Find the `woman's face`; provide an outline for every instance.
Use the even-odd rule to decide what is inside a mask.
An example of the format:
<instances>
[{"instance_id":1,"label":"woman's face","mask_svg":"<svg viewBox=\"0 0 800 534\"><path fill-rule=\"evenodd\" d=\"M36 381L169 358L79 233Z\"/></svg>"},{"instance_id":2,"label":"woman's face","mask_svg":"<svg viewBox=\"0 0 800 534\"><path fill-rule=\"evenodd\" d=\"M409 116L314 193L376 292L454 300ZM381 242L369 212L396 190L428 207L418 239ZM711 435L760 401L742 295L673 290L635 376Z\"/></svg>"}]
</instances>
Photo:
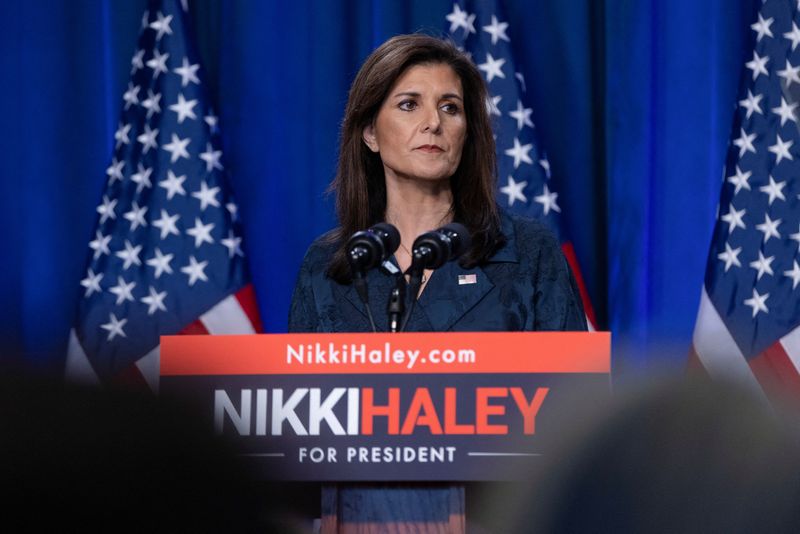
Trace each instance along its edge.
<instances>
[{"instance_id":1,"label":"woman's face","mask_svg":"<svg viewBox=\"0 0 800 534\"><path fill-rule=\"evenodd\" d=\"M447 179L455 173L460 161L467 130L461 81L451 67L445 64L419 64L410 67L398 78L381 107L373 123L363 130L363 140L373 152L379 153L384 167L386 179L437 180Z\"/></svg>"}]
</instances>

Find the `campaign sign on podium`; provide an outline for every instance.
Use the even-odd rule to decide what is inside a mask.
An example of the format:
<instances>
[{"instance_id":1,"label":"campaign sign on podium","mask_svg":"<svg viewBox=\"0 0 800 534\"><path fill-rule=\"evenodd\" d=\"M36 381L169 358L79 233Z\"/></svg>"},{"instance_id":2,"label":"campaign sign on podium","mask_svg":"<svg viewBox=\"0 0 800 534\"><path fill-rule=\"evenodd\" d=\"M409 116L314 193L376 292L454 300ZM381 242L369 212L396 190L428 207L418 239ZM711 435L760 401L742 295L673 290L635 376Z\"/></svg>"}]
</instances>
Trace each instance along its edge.
<instances>
[{"instance_id":1,"label":"campaign sign on podium","mask_svg":"<svg viewBox=\"0 0 800 534\"><path fill-rule=\"evenodd\" d=\"M194 402L211 431L229 438L262 477L312 481L499 480L515 478L521 462L541 462L542 435L551 435L569 425L567 409L609 393L610 333L534 333L289 334L234 336L164 336L161 341L161 394Z\"/></svg>"}]
</instances>

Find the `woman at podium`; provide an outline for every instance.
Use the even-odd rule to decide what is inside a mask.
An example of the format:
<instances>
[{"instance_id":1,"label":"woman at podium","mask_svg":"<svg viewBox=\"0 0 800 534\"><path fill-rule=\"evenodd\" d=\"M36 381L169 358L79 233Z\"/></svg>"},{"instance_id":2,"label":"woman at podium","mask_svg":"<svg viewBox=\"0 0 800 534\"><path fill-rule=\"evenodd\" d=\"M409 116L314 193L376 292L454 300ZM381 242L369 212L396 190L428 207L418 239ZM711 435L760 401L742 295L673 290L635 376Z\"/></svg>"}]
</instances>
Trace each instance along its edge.
<instances>
[{"instance_id":1,"label":"woman at podium","mask_svg":"<svg viewBox=\"0 0 800 534\"><path fill-rule=\"evenodd\" d=\"M473 331L586 330L586 320L574 278L554 236L543 224L505 212L495 203L496 171L495 142L486 106L487 90L480 72L466 56L450 43L430 36L415 34L394 37L375 50L365 61L351 87L343 121L337 173L331 188L335 193L339 227L317 239L307 251L296 284L289 319L289 332L356 332L387 329L390 319L386 308L398 279L412 264L412 246L419 235L452 222L461 223L468 231L471 243L460 259L422 272L416 299L407 320L405 331ZM355 288L346 248L350 236L381 222L392 223L399 231L399 246L391 258L365 274L370 312Z\"/></svg>"}]
</instances>

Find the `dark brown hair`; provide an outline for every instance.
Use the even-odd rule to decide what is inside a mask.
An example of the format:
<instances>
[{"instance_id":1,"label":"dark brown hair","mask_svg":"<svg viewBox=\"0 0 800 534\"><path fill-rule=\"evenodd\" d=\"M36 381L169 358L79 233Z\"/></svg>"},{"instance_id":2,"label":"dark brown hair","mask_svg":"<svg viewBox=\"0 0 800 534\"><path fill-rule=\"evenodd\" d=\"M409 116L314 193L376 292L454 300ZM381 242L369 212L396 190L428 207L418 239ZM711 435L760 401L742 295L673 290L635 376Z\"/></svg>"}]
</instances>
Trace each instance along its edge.
<instances>
[{"instance_id":1,"label":"dark brown hair","mask_svg":"<svg viewBox=\"0 0 800 534\"><path fill-rule=\"evenodd\" d=\"M384 220L387 200L384 170L380 155L369 150L362 138L363 129L373 122L394 83L409 67L420 64L444 64L450 66L460 79L463 91L467 133L460 163L451 180L453 199L453 220L467 226L472 236L472 246L460 262L466 267L472 267L487 259L504 241L500 228L499 213L494 198L496 175L495 144L486 105L488 91L480 73L468 57L449 42L423 34L394 36L376 49L365 61L351 86L342 126L337 173L330 190L335 192L337 213L340 225L329 238L338 245L327 273L340 283L350 283L351 275L344 248L347 237Z\"/></svg>"}]
</instances>

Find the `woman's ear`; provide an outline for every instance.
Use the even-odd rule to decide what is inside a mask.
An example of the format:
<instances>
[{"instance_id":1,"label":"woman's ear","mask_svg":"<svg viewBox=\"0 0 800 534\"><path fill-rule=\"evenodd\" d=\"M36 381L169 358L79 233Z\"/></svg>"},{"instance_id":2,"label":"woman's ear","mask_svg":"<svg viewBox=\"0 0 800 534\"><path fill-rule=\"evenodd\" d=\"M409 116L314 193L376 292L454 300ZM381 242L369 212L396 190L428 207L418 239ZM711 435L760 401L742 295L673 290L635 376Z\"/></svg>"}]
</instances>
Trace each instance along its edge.
<instances>
[{"instance_id":1,"label":"woman's ear","mask_svg":"<svg viewBox=\"0 0 800 534\"><path fill-rule=\"evenodd\" d=\"M375 153L379 152L379 146L375 134L373 125L370 124L364 128L362 132L362 138L370 150Z\"/></svg>"}]
</instances>

